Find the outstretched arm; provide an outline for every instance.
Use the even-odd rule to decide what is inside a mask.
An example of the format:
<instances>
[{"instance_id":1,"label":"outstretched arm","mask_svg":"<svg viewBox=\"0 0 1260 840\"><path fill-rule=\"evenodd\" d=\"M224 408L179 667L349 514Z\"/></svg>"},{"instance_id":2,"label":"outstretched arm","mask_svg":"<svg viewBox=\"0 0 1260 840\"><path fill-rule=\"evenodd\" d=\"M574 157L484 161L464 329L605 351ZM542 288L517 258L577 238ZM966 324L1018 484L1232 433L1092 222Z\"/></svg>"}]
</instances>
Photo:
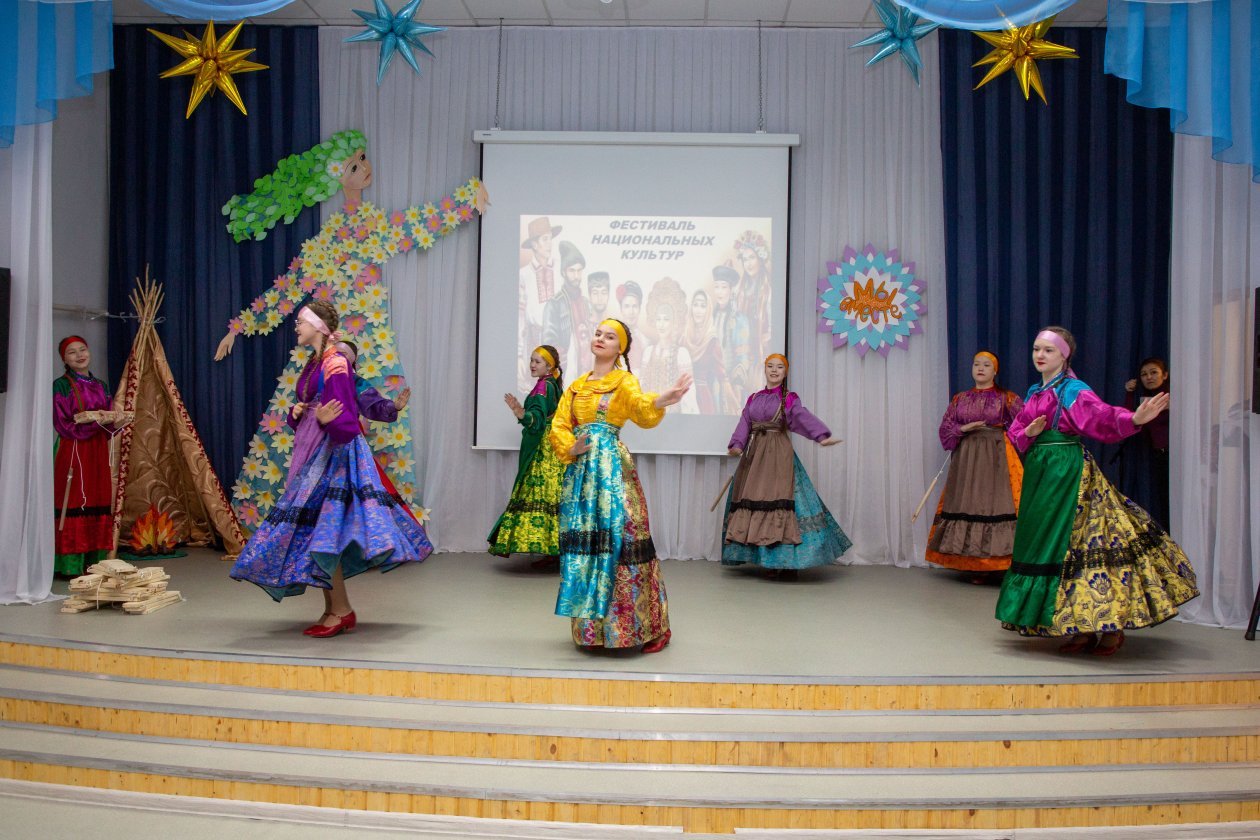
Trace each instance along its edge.
<instances>
[{"instance_id":1,"label":"outstretched arm","mask_svg":"<svg viewBox=\"0 0 1260 840\"><path fill-rule=\"evenodd\" d=\"M470 178L467 182L437 201L402 211L400 220L404 235L411 237L422 250L431 247L435 240L453 231L460 225L473 220L478 213L484 212L486 201L484 187L478 178Z\"/></svg>"},{"instance_id":2,"label":"outstretched arm","mask_svg":"<svg viewBox=\"0 0 1260 840\"><path fill-rule=\"evenodd\" d=\"M827 425L809 411L795 393L789 393L786 402L786 417L789 430L818 443L831 439L831 433Z\"/></svg>"},{"instance_id":3,"label":"outstretched arm","mask_svg":"<svg viewBox=\"0 0 1260 840\"><path fill-rule=\"evenodd\" d=\"M275 279L271 288L258 297L229 322L228 331L217 347L214 359L218 361L231 354L237 335L251 336L268 334L283 322L288 315L295 311L307 293L303 286L314 286L309 280L304 284L301 269L302 260L298 259L291 264L289 270Z\"/></svg>"}]
</instances>

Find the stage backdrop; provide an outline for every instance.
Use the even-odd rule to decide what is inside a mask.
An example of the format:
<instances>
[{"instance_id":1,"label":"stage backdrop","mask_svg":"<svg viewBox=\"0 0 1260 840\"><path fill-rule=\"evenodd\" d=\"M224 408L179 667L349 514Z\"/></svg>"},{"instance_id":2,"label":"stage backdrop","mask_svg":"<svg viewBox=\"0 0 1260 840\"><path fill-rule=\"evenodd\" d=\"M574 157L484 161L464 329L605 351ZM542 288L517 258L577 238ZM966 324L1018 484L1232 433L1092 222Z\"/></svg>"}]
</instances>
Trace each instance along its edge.
<instances>
[{"instance_id":1,"label":"stage backdrop","mask_svg":"<svg viewBox=\"0 0 1260 840\"><path fill-rule=\"evenodd\" d=\"M953 390L971 387L970 366L975 351L989 348L1001 358L1000 382L1022 395L1037 377L1031 362L1031 343L1040 326L1058 323L1073 331L1078 343L1077 374L1107 402L1123 404L1125 381L1136 377L1141 359L1151 356L1168 357L1168 261L1170 245L1173 134L1168 130L1167 113L1128 104L1123 81L1103 73L1105 29L1054 28L1052 40L1075 48L1080 59L1041 63L1048 104L1025 100L1009 75L973 92L979 71L971 67L990 48L969 32L941 31L941 109L947 255L950 284L950 371ZM1146 508L1153 500L1136 442L1127 446L1091 446L1111 477Z\"/></svg>"},{"instance_id":2,"label":"stage backdrop","mask_svg":"<svg viewBox=\"0 0 1260 840\"><path fill-rule=\"evenodd\" d=\"M801 146L793 152L787 313L791 387L847 443L825 451L799 438L796 445L823 498L855 541L849 561L920 565L925 542L926 517L913 529L908 519L941 459L935 431L946 400L944 251L936 74L926 73L921 89L894 60L865 69L868 51L846 49L870 32L835 30L765 32L766 131L801 134ZM502 127L507 130L749 132L758 124L757 35L754 29L530 28L505 30ZM435 516L431 535L442 550L484 550L486 534L505 503L515 471L515 453L472 451L473 361L476 335L477 235L469 229L442 240L428 253L395 258L386 271L400 351L410 380L418 385L412 416L419 494ZM472 131L494 125L497 30L453 29L428 40L437 57L421 56L421 77L395 66L380 87L375 84L377 50L343 41L354 29L328 28L320 31L321 122L326 133L351 127L365 130L378 181L365 197L390 209L444 195L480 168ZM832 350L829 338L816 332L816 286L828 260L869 241L879 247L897 247L928 281L927 334L887 357ZM656 545L665 558L719 558L720 513L707 509L735 463L721 456L658 456L639 457ZM920 42L928 66L935 64L935 35ZM669 417L652 434L670 435Z\"/></svg>"},{"instance_id":3,"label":"stage backdrop","mask_svg":"<svg viewBox=\"0 0 1260 840\"><path fill-rule=\"evenodd\" d=\"M317 35L312 27L250 26L243 29L237 46L258 48L256 58L270 69L236 77L250 116L244 116L221 94L204 99L191 119L184 119L191 81L188 77L160 80L159 73L178 63L178 56L140 26L115 27L116 66L111 80L110 161L110 312L129 312L134 278L148 267L165 288L164 321L157 327L178 386L225 491L230 493L249 441L294 343L291 329L279 330L268 336L238 339L233 355L218 364L211 360L230 319L273 282L300 250L301 242L315 233L320 221L314 208L304 211L293 224L277 226L262 242L233 243L220 210L233 193L250 191L254 180L271 173L279 159L319 143ZM135 322L110 321L110 370L122 370L136 330ZM179 34L179 26L163 30Z\"/></svg>"},{"instance_id":4,"label":"stage backdrop","mask_svg":"<svg viewBox=\"0 0 1260 840\"><path fill-rule=\"evenodd\" d=\"M482 146L482 178L495 185L495 212L482 220L475 443L478 448L518 449L522 428L504 407L503 392L528 393L535 385L527 363L538 345L554 346L571 380L592 367L591 336L596 325L609 316L622 320L631 330L630 366L645 391L662 393L684 372L694 374L694 388L669 410L669 435L628 425L620 439L635 453L726 455L731 425L736 422L749 389L761 383L760 359L784 348L790 146L797 141L796 135L489 131L476 135ZM717 273L735 281L718 285Z\"/></svg>"}]
</instances>

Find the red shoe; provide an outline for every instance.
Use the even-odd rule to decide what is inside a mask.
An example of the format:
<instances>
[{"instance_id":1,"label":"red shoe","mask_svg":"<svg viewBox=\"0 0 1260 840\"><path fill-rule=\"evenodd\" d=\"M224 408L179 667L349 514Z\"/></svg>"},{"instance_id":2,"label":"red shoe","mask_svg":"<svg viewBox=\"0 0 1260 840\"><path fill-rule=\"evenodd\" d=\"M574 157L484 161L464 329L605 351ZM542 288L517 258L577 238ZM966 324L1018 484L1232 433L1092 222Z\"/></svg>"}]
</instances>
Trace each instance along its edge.
<instances>
[{"instance_id":1,"label":"red shoe","mask_svg":"<svg viewBox=\"0 0 1260 840\"><path fill-rule=\"evenodd\" d=\"M672 635L672 631L667 630L665 634L650 642L644 645L641 653L648 654L659 652L665 648L670 642Z\"/></svg>"},{"instance_id":2,"label":"red shoe","mask_svg":"<svg viewBox=\"0 0 1260 840\"><path fill-rule=\"evenodd\" d=\"M323 621L327 619L330 614L329 613L325 613L320 620L304 629L303 631L303 635L311 635L316 631L323 627Z\"/></svg>"},{"instance_id":3,"label":"red shoe","mask_svg":"<svg viewBox=\"0 0 1260 840\"><path fill-rule=\"evenodd\" d=\"M337 624L330 625L317 625L313 628L308 628L310 636L316 638L330 638L353 629L357 623L356 614L352 611L344 616L332 616L338 618Z\"/></svg>"},{"instance_id":4,"label":"red shoe","mask_svg":"<svg viewBox=\"0 0 1260 840\"><path fill-rule=\"evenodd\" d=\"M1082 633L1076 635L1059 647L1059 653L1072 654L1080 652L1097 644L1098 639L1094 633Z\"/></svg>"},{"instance_id":5,"label":"red shoe","mask_svg":"<svg viewBox=\"0 0 1260 840\"><path fill-rule=\"evenodd\" d=\"M1123 631L1119 631L1115 645L1104 646L1101 642L1090 651L1094 656L1109 656L1113 655L1123 646L1125 639L1125 635Z\"/></svg>"}]
</instances>

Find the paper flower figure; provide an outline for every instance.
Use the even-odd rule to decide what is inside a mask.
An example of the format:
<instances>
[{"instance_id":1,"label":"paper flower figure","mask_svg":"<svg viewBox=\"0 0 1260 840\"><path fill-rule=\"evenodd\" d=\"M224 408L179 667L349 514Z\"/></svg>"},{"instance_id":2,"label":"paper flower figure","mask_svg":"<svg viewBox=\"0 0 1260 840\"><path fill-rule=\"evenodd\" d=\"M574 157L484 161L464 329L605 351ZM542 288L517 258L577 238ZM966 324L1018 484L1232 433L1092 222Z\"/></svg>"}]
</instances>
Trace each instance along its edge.
<instances>
[{"instance_id":1,"label":"paper flower figure","mask_svg":"<svg viewBox=\"0 0 1260 840\"><path fill-rule=\"evenodd\" d=\"M846 246L840 262L828 262L829 276L819 281L819 332L832 334L834 349L853 344L862 358L869 349L874 349L885 356L893 346L906 348L908 336L922 331L921 317L927 312L922 298L926 282L915 276L913 262L901 263L897 250L877 251L868 243L860 253Z\"/></svg>"},{"instance_id":2,"label":"paper flower figure","mask_svg":"<svg viewBox=\"0 0 1260 840\"><path fill-rule=\"evenodd\" d=\"M1073 48L1048 42L1043 38L1054 21L1053 16L1023 27L1012 27L1000 32L975 32L976 36L992 45L995 49L971 66L992 65L982 80L976 85L977 89L1007 71L1013 69L1019 82L1021 90L1026 100L1030 99L1030 89L1036 92L1044 103L1048 104L1035 59L1073 59L1078 57Z\"/></svg>"},{"instance_id":3,"label":"paper flower figure","mask_svg":"<svg viewBox=\"0 0 1260 840\"><path fill-rule=\"evenodd\" d=\"M254 48L232 49L245 21L238 22L221 40L216 39L214 23L209 21L200 40L185 31L183 40L150 28L147 30L186 59L181 63L161 73L159 77L164 79L182 75L195 75L185 119L190 117L202 100L217 88L243 113L248 115L232 74L268 69L266 65L247 60Z\"/></svg>"},{"instance_id":4,"label":"paper flower figure","mask_svg":"<svg viewBox=\"0 0 1260 840\"><path fill-rule=\"evenodd\" d=\"M920 22L919 16L889 0L873 0L873 6L886 28L854 44L849 48L877 45L881 46L866 63L868 67L894 54L898 55L909 69L916 84L919 85L919 72L922 67L922 61L916 42L941 25L935 22Z\"/></svg>"},{"instance_id":5,"label":"paper flower figure","mask_svg":"<svg viewBox=\"0 0 1260 840\"><path fill-rule=\"evenodd\" d=\"M418 75L420 70L412 48L416 48L432 56L432 51L419 40L425 35L444 31L445 27L437 27L413 21L423 0L411 0L395 14L383 0L375 0L375 11L353 10L367 23L367 28L360 34L344 39L348 42L380 41L377 80L377 85L381 83L395 53L399 53Z\"/></svg>"}]
</instances>

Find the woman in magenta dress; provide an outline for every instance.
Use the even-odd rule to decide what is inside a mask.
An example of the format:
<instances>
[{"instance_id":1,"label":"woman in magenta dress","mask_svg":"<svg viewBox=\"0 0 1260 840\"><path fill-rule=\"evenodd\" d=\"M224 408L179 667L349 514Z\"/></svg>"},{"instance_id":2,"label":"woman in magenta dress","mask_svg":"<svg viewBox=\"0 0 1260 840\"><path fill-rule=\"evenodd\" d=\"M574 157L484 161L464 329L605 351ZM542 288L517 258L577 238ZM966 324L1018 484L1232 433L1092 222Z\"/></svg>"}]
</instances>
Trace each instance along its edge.
<instances>
[{"instance_id":1,"label":"woman in magenta dress","mask_svg":"<svg viewBox=\"0 0 1260 840\"><path fill-rule=\"evenodd\" d=\"M55 574L65 577L82 575L86 567L106 557L114 549L112 517L112 484L109 449L113 425L122 416L115 412L107 384L90 373L91 354L83 338L70 335L60 342L59 350L66 372L53 382L53 420L56 437L54 444ZM104 413L93 419L75 419L90 411Z\"/></svg>"},{"instance_id":2,"label":"woman in magenta dress","mask_svg":"<svg viewBox=\"0 0 1260 840\"><path fill-rule=\"evenodd\" d=\"M929 536L926 559L932 563L971 574L972 583L984 583L1010 566L1023 471L1019 457L1004 432L1024 404L1015 393L997 386L998 359L993 354L983 350L974 356L972 368L974 387L954 395L941 422L938 432L943 449L951 453L949 472Z\"/></svg>"},{"instance_id":3,"label":"woman in magenta dress","mask_svg":"<svg viewBox=\"0 0 1260 840\"><path fill-rule=\"evenodd\" d=\"M1096 655L1113 655L1124 642L1124 631L1153 626L1176 616L1179 606L1198 595L1194 571L1182 550L1148 513L1116 491L1081 442L1082 436L1113 444L1135 434L1168 406L1168 395L1158 395L1132 411L1103 403L1072 371L1068 362L1075 357L1076 342L1063 327L1047 327L1035 337L1032 361L1043 379L1028 390L1023 408L1008 428L1009 439L1025 456L1025 472L1011 564L1002 585L995 615L1004 627L1028 635L1070 637L1060 650L1069 653L1089 650Z\"/></svg>"}]
</instances>

